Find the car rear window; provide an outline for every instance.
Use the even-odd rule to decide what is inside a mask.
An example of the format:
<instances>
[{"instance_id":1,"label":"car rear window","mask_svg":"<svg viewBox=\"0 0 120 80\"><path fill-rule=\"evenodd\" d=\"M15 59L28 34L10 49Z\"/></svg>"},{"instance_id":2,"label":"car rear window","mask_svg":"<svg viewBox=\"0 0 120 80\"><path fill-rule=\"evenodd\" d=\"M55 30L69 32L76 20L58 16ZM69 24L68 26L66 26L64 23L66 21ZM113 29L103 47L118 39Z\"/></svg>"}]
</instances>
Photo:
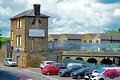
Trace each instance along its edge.
<instances>
[{"instance_id":1,"label":"car rear window","mask_svg":"<svg viewBox=\"0 0 120 80\"><path fill-rule=\"evenodd\" d=\"M48 66L43 67L46 68L48 68Z\"/></svg>"}]
</instances>

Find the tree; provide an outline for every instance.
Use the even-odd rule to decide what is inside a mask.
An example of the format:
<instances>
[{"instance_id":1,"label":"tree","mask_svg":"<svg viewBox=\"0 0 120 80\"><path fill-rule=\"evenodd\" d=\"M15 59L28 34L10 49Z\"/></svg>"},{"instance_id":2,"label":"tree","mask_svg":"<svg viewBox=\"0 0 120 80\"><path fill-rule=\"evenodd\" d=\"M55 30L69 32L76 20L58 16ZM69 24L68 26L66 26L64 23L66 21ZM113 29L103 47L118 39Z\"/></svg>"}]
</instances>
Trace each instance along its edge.
<instances>
[{"instance_id":1,"label":"tree","mask_svg":"<svg viewBox=\"0 0 120 80\"><path fill-rule=\"evenodd\" d=\"M120 28L118 28L118 32L120 32Z\"/></svg>"},{"instance_id":2,"label":"tree","mask_svg":"<svg viewBox=\"0 0 120 80\"><path fill-rule=\"evenodd\" d=\"M117 31L113 29L114 30L110 30L105 33L107 34L118 34L118 31Z\"/></svg>"},{"instance_id":3,"label":"tree","mask_svg":"<svg viewBox=\"0 0 120 80\"><path fill-rule=\"evenodd\" d=\"M1 30L0 28L0 50L1 48L2 44L2 40L1 37L2 39L1 35L2 37Z\"/></svg>"}]
</instances>

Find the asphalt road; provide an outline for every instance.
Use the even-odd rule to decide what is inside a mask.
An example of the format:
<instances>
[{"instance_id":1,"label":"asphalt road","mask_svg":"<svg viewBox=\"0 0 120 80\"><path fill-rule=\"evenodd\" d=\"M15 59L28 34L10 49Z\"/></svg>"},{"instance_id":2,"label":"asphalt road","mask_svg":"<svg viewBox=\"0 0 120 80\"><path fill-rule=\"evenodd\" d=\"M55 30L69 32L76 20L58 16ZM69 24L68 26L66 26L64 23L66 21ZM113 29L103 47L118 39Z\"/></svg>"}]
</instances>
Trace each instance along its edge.
<instances>
[{"instance_id":1,"label":"asphalt road","mask_svg":"<svg viewBox=\"0 0 120 80\"><path fill-rule=\"evenodd\" d=\"M47 76L42 74L41 71L41 69L39 68L33 68L35 69L31 68L21 69L22 68L13 67L3 66L2 62L1 64L0 62L0 80L79 80L77 79L73 79L70 77L59 77L59 75L51 75ZM83 79L78 79L81 80L85 80Z\"/></svg>"}]
</instances>

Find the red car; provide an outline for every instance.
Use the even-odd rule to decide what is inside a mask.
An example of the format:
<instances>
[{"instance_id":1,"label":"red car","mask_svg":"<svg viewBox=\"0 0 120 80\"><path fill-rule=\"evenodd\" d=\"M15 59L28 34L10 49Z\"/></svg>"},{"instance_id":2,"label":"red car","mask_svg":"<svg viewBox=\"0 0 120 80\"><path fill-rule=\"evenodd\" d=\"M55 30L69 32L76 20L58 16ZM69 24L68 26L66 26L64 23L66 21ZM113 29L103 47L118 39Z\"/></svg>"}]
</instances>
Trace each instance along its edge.
<instances>
[{"instance_id":1,"label":"red car","mask_svg":"<svg viewBox=\"0 0 120 80\"><path fill-rule=\"evenodd\" d=\"M60 68L54 65L46 65L42 70L42 74L50 75L51 74L58 74L58 73L60 69Z\"/></svg>"}]
</instances>

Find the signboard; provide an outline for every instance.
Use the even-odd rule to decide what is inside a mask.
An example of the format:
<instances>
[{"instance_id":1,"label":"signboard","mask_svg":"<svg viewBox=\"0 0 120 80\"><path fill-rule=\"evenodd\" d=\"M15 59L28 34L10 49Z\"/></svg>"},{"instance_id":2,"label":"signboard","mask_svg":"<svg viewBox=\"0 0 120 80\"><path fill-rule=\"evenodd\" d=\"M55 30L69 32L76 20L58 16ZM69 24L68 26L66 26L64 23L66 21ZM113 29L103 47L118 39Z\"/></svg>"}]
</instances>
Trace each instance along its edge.
<instances>
[{"instance_id":1,"label":"signboard","mask_svg":"<svg viewBox=\"0 0 120 80\"><path fill-rule=\"evenodd\" d=\"M41 29L29 29L29 37L44 37L45 35L45 30Z\"/></svg>"},{"instance_id":2,"label":"signboard","mask_svg":"<svg viewBox=\"0 0 120 80\"><path fill-rule=\"evenodd\" d=\"M16 54L16 56L20 56L20 51L21 50L17 49Z\"/></svg>"}]
</instances>

